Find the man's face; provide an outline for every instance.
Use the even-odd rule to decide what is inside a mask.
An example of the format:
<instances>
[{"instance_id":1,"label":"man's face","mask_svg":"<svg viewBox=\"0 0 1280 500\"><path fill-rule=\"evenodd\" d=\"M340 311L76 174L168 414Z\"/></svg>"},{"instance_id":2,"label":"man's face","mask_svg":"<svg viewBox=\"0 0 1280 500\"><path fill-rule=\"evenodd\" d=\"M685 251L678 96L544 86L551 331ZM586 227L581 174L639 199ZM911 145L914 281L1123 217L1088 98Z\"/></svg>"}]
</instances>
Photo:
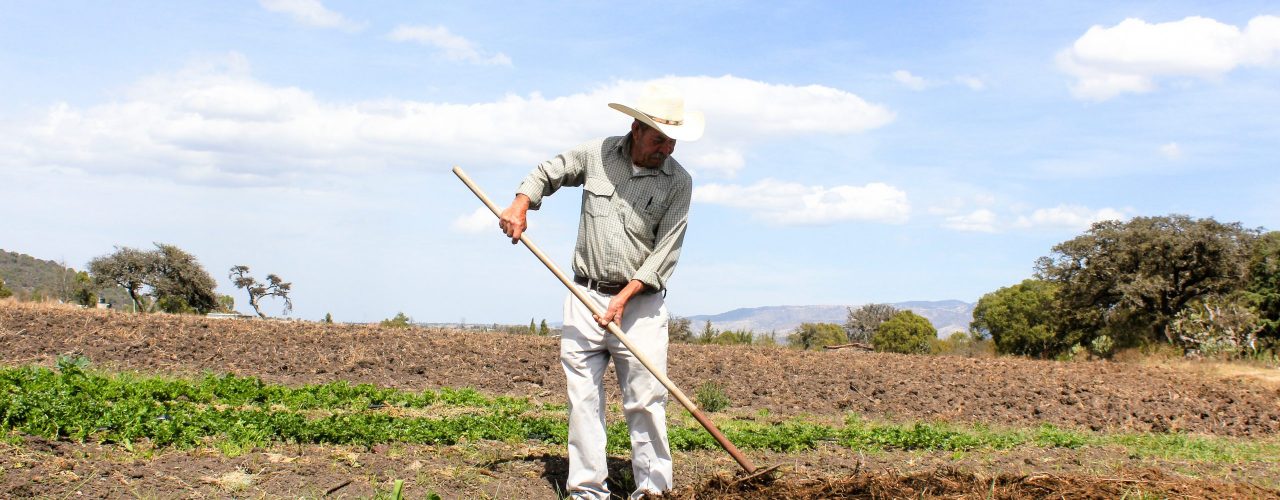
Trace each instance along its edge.
<instances>
[{"instance_id":1,"label":"man's face","mask_svg":"<svg viewBox=\"0 0 1280 500\"><path fill-rule=\"evenodd\" d=\"M633 162L643 168L660 168L664 162L673 152L677 141L667 137L657 130L636 122L632 126L632 133L633 141L631 152Z\"/></svg>"}]
</instances>

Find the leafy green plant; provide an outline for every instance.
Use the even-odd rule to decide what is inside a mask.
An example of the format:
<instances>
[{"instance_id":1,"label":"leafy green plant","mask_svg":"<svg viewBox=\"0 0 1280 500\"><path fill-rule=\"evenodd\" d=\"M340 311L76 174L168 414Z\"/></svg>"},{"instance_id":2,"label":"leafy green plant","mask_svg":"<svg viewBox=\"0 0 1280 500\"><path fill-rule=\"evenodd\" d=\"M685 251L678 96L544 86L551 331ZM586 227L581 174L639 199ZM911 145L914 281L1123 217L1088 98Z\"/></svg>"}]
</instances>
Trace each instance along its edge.
<instances>
[{"instance_id":1,"label":"leafy green plant","mask_svg":"<svg viewBox=\"0 0 1280 500\"><path fill-rule=\"evenodd\" d=\"M340 382L292 388L264 383L256 378L217 374L189 380L121 374L110 376L92 372L84 357L60 356L57 371L42 367L0 368L0 432L11 436L13 431L55 439L115 443L138 454L168 447L185 448L208 445L233 456L270 443L356 444L403 443L446 445L475 440L536 441L562 446L568 440L562 405L533 405L523 399L486 396L470 388L415 392ZM1280 439L1244 440L1175 434L1134 434L1102 435L1052 427L994 430L982 425L961 426L935 423L879 423L850 415L840 427L798 419L772 422L767 412L759 412L760 421L738 418L717 423L726 436L741 448L790 452L808 450L828 442L856 449L939 450L958 452L1029 445L1053 448L1074 448L1093 445L1119 445L1137 456L1230 463L1280 460ZM684 420L668 429L671 448L682 451L715 449L720 447L703 428ZM607 426L607 447L613 454L628 451L631 442L625 420ZM408 417L381 410L385 407L419 408ZM440 407L454 408L440 415L431 410Z\"/></svg>"},{"instance_id":2,"label":"leafy green plant","mask_svg":"<svg viewBox=\"0 0 1280 500\"><path fill-rule=\"evenodd\" d=\"M731 403L721 384L713 381L707 381L700 385L695 392L695 398L699 407L708 412L712 413L720 411L728 407Z\"/></svg>"}]
</instances>

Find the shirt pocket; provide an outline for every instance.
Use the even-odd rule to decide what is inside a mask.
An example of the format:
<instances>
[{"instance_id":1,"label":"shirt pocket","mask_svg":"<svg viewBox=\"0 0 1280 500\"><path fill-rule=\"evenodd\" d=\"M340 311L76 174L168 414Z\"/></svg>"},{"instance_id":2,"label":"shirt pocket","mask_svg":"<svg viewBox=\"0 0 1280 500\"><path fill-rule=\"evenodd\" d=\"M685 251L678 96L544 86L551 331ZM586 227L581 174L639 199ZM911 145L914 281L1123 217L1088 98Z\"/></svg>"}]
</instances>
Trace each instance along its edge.
<instances>
[{"instance_id":1,"label":"shirt pocket","mask_svg":"<svg viewBox=\"0 0 1280 500\"><path fill-rule=\"evenodd\" d=\"M626 226L634 234L641 235L647 240L653 239L662 216L665 212L665 206L664 193L645 194L634 202L626 213Z\"/></svg>"},{"instance_id":2,"label":"shirt pocket","mask_svg":"<svg viewBox=\"0 0 1280 500\"><path fill-rule=\"evenodd\" d=\"M584 186L584 211L591 216L599 217L612 215L615 211L613 200L615 189L612 183L601 179L588 178Z\"/></svg>"}]
</instances>

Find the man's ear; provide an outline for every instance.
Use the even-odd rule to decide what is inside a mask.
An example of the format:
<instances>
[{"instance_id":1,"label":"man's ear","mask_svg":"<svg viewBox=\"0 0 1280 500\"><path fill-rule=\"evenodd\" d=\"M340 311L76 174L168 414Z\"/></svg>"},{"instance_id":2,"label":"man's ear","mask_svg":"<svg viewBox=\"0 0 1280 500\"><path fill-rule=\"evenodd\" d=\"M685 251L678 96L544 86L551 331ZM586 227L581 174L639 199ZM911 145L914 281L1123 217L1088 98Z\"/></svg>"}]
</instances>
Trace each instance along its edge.
<instances>
[{"instance_id":1,"label":"man's ear","mask_svg":"<svg viewBox=\"0 0 1280 500\"><path fill-rule=\"evenodd\" d=\"M639 120L633 120L630 131L634 137L640 135L643 125Z\"/></svg>"}]
</instances>

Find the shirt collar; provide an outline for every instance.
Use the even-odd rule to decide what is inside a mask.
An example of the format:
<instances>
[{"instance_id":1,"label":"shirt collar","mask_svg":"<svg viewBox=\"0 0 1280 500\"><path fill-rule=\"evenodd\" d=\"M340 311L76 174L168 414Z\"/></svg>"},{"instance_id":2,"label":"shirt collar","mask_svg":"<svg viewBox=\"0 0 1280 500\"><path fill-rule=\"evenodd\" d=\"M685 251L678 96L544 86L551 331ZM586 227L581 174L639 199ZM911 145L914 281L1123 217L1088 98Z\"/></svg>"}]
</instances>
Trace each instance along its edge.
<instances>
[{"instance_id":1,"label":"shirt collar","mask_svg":"<svg viewBox=\"0 0 1280 500\"><path fill-rule=\"evenodd\" d=\"M632 133L628 132L619 142L616 148L618 152L625 160L629 165L632 164L630 152L630 146L632 138ZM663 163L663 165L657 170L668 176L673 174L672 165L674 161L670 156ZM646 173L654 170L642 167L640 175L655 175Z\"/></svg>"}]
</instances>

